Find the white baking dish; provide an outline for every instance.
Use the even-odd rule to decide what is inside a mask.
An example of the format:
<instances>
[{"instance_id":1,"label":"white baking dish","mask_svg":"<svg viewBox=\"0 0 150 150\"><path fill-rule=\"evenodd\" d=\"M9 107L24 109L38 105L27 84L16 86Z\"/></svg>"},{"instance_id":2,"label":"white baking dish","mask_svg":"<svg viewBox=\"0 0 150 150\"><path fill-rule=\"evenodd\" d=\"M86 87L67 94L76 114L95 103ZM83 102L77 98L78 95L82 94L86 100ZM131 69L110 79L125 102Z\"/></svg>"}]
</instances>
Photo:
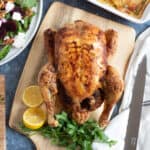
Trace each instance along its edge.
<instances>
[{"instance_id":1,"label":"white baking dish","mask_svg":"<svg viewBox=\"0 0 150 150\"><path fill-rule=\"evenodd\" d=\"M126 19L135 23L141 24L147 22L149 19L150 21L150 4L148 4L148 5L145 9L141 18L138 18L140 19L131 16L125 13L121 12L118 10L106 4L104 4L96 0L86 0L106 10L121 17Z\"/></svg>"}]
</instances>

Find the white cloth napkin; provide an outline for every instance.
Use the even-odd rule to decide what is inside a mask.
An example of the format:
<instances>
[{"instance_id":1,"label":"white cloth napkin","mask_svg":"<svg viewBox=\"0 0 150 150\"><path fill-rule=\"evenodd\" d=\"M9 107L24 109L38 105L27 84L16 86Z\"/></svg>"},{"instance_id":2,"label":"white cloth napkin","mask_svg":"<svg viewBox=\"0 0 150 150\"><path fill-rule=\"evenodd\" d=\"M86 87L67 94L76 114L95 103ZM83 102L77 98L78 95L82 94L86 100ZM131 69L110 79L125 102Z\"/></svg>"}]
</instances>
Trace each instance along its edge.
<instances>
[{"instance_id":1,"label":"white cloth napkin","mask_svg":"<svg viewBox=\"0 0 150 150\"><path fill-rule=\"evenodd\" d=\"M120 107L120 113L112 120L107 128L106 127L105 133L112 139L116 140L117 144L114 146L110 148L108 145L96 142L93 143L93 150L123 150L124 148L124 138L125 140L127 126L129 113L130 104L132 99L132 92L136 75L138 67L144 55L146 55L147 59L147 67L146 82L145 87L144 96L143 100L146 101L146 100L150 100L150 28L149 28L141 34L136 41L134 51L130 61L125 80L125 90L124 95L121 106ZM150 150L150 106L144 106L142 109L142 113L140 126L137 150ZM140 82L139 80L139 84L140 86ZM141 81L142 83L142 78Z\"/></svg>"}]
</instances>

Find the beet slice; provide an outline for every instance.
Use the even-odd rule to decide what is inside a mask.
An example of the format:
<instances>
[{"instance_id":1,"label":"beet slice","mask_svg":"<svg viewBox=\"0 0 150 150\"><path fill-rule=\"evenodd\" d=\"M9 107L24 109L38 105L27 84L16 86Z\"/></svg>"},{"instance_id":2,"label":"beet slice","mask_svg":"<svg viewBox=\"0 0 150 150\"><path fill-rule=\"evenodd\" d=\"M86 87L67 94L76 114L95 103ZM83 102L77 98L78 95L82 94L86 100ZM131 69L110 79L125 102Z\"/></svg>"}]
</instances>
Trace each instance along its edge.
<instances>
[{"instance_id":1,"label":"beet slice","mask_svg":"<svg viewBox=\"0 0 150 150\"><path fill-rule=\"evenodd\" d=\"M16 21L11 20L7 20L7 22L5 24L4 22L2 26L6 29L7 32L16 32L18 28L17 29L17 25Z\"/></svg>"},{"instance_id":2,"label":"beet slice","mask_svg":"<svg viewBox=\"0 0 150 150\"><path fill-rule=\"evenodd\" d=\"M11 15L15 12L16 12L20 13L24 18L25 16L25 10L22 8L18 6L17 6L10 12L11 14Z\"/></svg>"},{"instance_id":3,"label":"beet slice","mask_svg":"<svg viewBox=\"0 0 150 150\"><path fill-rule=\"evenodd\" d=\"M6 33L6 29L2 26L0 28L0 40L4 39L4 36L5 38L7 31Z\"/></svg>"}]
</instances>

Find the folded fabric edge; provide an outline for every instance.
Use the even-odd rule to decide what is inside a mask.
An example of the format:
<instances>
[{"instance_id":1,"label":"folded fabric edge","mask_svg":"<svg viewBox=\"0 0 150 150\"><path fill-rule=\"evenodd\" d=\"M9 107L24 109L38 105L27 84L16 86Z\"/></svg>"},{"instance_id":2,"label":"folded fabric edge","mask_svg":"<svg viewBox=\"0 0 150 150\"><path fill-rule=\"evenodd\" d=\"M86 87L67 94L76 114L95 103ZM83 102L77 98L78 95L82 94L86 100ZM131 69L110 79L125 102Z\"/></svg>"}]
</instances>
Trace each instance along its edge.
<instances>
[{"instance_id":1,"label":"folded fabric edge","mask_svg":"<svg viewBox=\"0 0 150 150\"><path fill-rule=\"evenodd\" d=\"M134 86L134 80L137 72L138 66L146 53L147 53L148 49L146 47L150 42L147 41L150 41L150 28L147 29L142 33L141 34L137 39L135 45L134 51L131 57L128 67L127 72L125 78L125 87L124 94L121 105L120 106L119 112L121 112L126 109L129 108L131 102L133 86Z\"/></svg>"}]
</instances>

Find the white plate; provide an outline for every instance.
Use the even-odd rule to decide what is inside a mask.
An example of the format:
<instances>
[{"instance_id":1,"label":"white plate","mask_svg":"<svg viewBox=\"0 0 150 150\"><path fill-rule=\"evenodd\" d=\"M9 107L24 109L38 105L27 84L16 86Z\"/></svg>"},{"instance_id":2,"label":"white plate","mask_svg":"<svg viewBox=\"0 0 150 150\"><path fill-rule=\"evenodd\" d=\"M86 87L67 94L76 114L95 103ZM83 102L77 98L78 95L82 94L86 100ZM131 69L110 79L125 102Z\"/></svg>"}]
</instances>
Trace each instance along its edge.
<instances>
[{"instance_id":1,"label":"white plate","mask_svg":"<svg viewBox=\"0 0 150 150\"><path fill-rule=\"evenodd\" d=\"M144 12L141 18L138 19L131 16L125 13L123 13L116 9L106 4L101 3L96 0L86 0L106 10L121 17L126 19L135 23L141 24L147 22L149 19L150 21L150 4L148 5L144 11Z\"/></svg>"},{"instance_id":2,"label":"white plate","mask_svg":"<svg viewBox=\"0 0 150 150\"><path fill-rule=\"evenodd\" d=\"M0 65L2 65L6 63L7 63L13 59L17 56L26 48L33 38L39 26L41 20L43 8L43 0L39 0L38 2L37 11L36 15L33 18L28 31L27 32L25 36L26 41L23 47L18 49L16 48L11 48L10 52L8 54L5 58L0 61Z\"/></svg>"}]
</instances>

